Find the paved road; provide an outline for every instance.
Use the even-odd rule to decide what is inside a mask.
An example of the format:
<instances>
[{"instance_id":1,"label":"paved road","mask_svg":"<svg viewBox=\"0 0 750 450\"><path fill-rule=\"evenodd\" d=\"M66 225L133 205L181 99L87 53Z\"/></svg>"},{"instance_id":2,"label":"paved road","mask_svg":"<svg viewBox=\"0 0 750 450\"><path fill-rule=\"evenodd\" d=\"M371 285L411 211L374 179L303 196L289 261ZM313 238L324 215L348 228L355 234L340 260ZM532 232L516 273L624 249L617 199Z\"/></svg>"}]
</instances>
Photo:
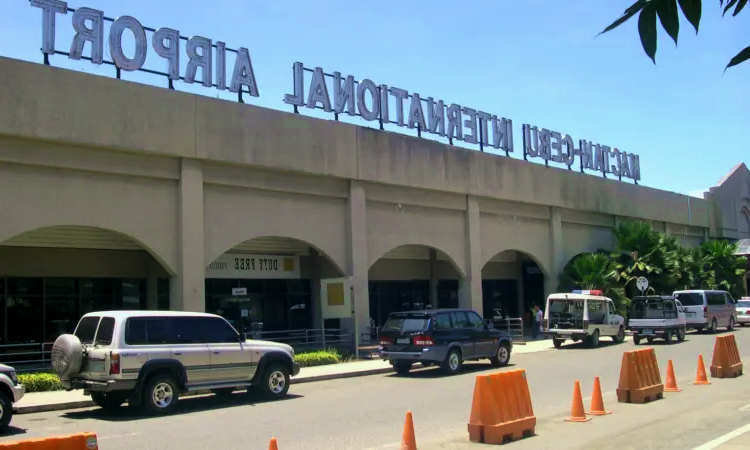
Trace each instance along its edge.
<instances>
[{"instance_id":1,"label":"paved road","mask_svg":"<svg viewBox=\"0 0 750 450\"><path fill-rule=\"evenodd\" d=\"M280 402L259 403L247 395L238 394L227 402L210 396L183 400L176 415L159 418L143 418L126 408L113 414L94 409L21 415L13 420L19 434L4 439L82 431L96 431L103 450L162 449L192 450L221 448L266 449L271 436L277 436L281 450L301 449L310 450L327 449L366 450L398 448L405 411L413 411L419 449L468 449L466 428L475 374L491 370L486 364L466 365L470 372L447 378L433 369L416 371L407 378L383 375L297 385L292 387L293 398ZM538 418L537 436L511 444L507 448L552 449L578 448L593 449L638 448L691 449L750 423L750 398L750 388L745 377L734 380L715 380L712 386L692 386L698 353L702 352L709 365L714 336L690 334L686 342L670 346L654 343L663 370L668 359L673 359L682 392L648 405L624 405L615 403L614 394L618 379L622 351L634 348L631 342L592 350L573 345L557 351L518 355L513 358L514 367L527 369L535 411ZM574 381L580 378L585 397L589 394L594 375L601 377L606 407L615 413L584 424L565 423ZM750 330L739 329L736 333L740 349L746 349L745 358L750 362Z\"/></svg>"}]
</instances>

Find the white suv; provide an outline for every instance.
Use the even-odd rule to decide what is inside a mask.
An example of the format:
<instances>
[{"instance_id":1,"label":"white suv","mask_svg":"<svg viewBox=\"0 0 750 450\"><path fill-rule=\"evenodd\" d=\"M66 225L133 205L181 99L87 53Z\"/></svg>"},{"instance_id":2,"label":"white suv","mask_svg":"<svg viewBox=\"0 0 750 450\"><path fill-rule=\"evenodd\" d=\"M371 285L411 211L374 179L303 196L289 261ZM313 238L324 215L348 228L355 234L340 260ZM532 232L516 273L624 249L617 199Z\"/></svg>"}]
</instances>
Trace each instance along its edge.
<instances>
[{"instance_id":1,"label":"white suv","mask_svg":"<svg viewBox=\"0 0 750 450\"><path fill-rule=\"evenodd\" d=\"M52 349L52 365L67 390L82 389L102 408L117 408L127 401L131 405L140 405L150 413L163 414L172 411L181 393L209 389L218 395L228 395L238 388L253 388L266 398L277 399L287 395L290 376L298 375L300 367L294 360L294 350L288 345L269 341L247 340L244 334L239 333L223 318L212 314L162 311L110 311L85 314L80 320L73 334L62 335L56 340Z\"/></svg>"},{"instance_id":2,"label":"white suv","mask_svg":"<svg viewBox=\"0 0 750 450\"><path fill-rule=\"evenodd\" d=\"M7 428L13 416L13 404L19 402L24 395L25 391L24 386L20 383L14 368L0 363L0 433L4 432Z\"/></svg>"}]
</instances>

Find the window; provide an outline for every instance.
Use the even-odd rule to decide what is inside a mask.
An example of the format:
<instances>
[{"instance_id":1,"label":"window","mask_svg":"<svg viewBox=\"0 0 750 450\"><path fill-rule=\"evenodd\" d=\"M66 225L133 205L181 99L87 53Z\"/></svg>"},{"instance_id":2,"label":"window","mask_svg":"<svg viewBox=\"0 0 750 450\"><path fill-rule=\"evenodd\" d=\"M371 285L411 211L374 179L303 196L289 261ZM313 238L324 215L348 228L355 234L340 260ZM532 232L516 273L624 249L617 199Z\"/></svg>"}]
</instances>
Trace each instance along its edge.
<instances>
[{"instance_id":1,"label":"window","mask_svg":"<svg viewBox=\"0 0 750 450\"><path fill-rule=\"evenodd\" d=\"M203 341L201 330L201 325L200 318L186 317L178 317L176 318L170 318L166 320L167 324L167 330L166 343L175 345L180 344L189 344L202 343Z\"/></svg>"},{"instance_id":2,"label":"window","mask_svg":"<svg viewBox=\"0 0 750 450\"><path fill-rule=\"evenodd\" d=\"M680 293L676 294L676 297L680 302L683 306L704 306L704 301L703 294L698 292L691 293Z\"/></svg>"},{"instance_id":3,"label":"window","mask_svg":"<svg viewBox=\"0 0 750 450\"><path fill-rule=\"evenodd\" d=\"M711 306L724 306L726 303L724 293L718 292L709 292L711 293L707 293L708 300L708 304Z\"/></svg>"},{"instance_id":4,"label":"window","mask_svg":"<svg viewBox=\"0 0 750 450\"><path fill-rule=\"evenodd\" d=\"M484 321L477 313L473 312L467 312L466 315L467 315L472 327L477 330L481 329L485 329L486 325Z\"/></svg>"},{"instance_id":5,"label":"window","mask_svg":"<svg viewBox=\"0 0 750 450\"><path fill-rule=\"evenodd\" d=\"M471 326L469 321L464 312L454 312L450 314L452 314L453 328L460 329L470 328Z\"/></svg>"},{"instance_id":6,"label":"window","mask_svg":"<svg viewBox=\"0 0 750 450\"><path fill-rule=\"evenodd\" d=\"M746 308L750 308L750 301L742 300L737 302L737 307Z\"/></svg>"},{"instance_id":7,"label":"window","mask_svg":"<svg viewBox=\"0 0 750 450\"><path fill-rule=\"evenodd\" d=\"M605 317L604 302L599 301L587 300L588 314L588 319L589 323L594 324L605 324Z\"/></svg>"},{"instance_id":8,"label":"window","mask_svg":"<svg viewBox=\"0 0 750 450\"><path fill-rule=\"evenodd\" d=\"M81 319L74 333L77 338L84 344L93 344L95 336L100 317L96 316L89 316Z\"/></svg>"},{"instance_id":9,"label":"window","mask_svg":"<svg viewBox=\"0 0 750 450\"><path fill-rule=\"evenodd\" d=\"M736 301L727 291L725 294L727 302L727 304L734 305L737 303L737 299Z\"/></svg>"},{"instance_id":10,"label":"window","mask_svg":"<svg viewBox=\"0 0 750 450\"><path fill-rule=\"evenodd\" d=\"M209 343L239 343L239 337L236 331L225 321L219 318L202 318L200 319L203 329L204 342Z\"/></svg>"},{"instance_id":11,"label":"window","mask_svg":"<svg viewBox=\"0 0 750 450\"><path fill-rule=\"evenodd\" d=\"M111 345L113 338L115 323L115 319L111 317L103 317L100 322L99 325L94 343L100 345Z\"/></svg>"},{"instance_id":12,"label":"window","mask_svg":"<svg viewBox=\"0 0 750 450\"><path fill-rule=\"evenodd\" d=\"M435 330L445 330L451 328L451 321L450 314L444 313L435 315Z\"/></svg>"},{"instance_id":13,"label":"window","mask_svg":"<svg viewBox=\"0 0 750 450\"><path fill-rule=\"evenodd\" d=\"M42 278L8 278L7 283L6 312L7 331L9 344L21 344L38 343L43 341L43 282Z\"/></svg>"},{"instance_id":14,"label":"window","mask_svg":"<svg viewBox=\"0 0 750 450\"><path fill-rule=\"evenodd\" d=\"M129 318L126 323L125 342L128 345L162 345L166 343L167 339L166 326L167 322L164 318L148 317L138 317L134 318Z\"/></svg>"},{"instance_id":15,"label":"window","mask_svg":"<svg viewBox=\"0 0 750 450\"><path fill-rule=\"evenodd\" d=\"M382 330L391 331L405 331L410 332L417 331L421 331L427 328L428 322L428 317L423 315L417 316L409 316L398 315L390 317L384 326Z\"/></svg>"},{"instance_id":16,"label":"window","mask_svg":"<svg viewBox=\"0 0 750 450\"><path fill-rule=\"evenodd\" d=\"M157 284L157 307L159 310L166 311L170 310L169 290L170 282L168 278L159 278Z\"/></svg>"}]
</instances>

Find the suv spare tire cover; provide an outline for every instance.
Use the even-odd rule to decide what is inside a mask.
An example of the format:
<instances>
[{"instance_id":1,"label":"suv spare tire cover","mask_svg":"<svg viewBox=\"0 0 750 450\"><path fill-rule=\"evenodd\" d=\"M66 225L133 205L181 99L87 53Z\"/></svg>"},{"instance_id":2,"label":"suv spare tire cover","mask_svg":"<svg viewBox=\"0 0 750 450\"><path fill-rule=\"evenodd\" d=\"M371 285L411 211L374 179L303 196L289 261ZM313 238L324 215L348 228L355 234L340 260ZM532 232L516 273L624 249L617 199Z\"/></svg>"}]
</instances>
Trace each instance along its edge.
<instances>
[{"instance_id":1,"label":"suv spare tire cover","mask_svg":"<svg viewBox=\"0 0 750 450\"><path fill-rule=\"evenodd\" d=\"M51 356L53 371L62 379L67 379L79 373L82 365L83 355L83 348L81 342L75 335L69 334L65 334L58 337L54 343L51 352Z\"/></svg>"}]
</instances>

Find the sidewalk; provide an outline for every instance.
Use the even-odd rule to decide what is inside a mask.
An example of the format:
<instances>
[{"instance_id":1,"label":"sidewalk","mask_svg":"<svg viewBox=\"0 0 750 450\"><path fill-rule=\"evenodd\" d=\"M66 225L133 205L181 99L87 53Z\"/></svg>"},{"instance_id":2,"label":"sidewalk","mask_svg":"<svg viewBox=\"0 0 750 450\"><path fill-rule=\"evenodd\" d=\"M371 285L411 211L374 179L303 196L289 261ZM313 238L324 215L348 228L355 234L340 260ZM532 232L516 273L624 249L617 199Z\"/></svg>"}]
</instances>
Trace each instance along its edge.
<instances>
[{"instance_id":1,"label":"sidewalk","mask_svg":"<svg viewBox=\"0 0 750 450\"><path fill-rule=\"evenodd\" d=\"M387 362L378 359L355 361L339 364L302 368L299 375L291 379L291 384L295 384L389 373L393 370ZM88 396L84 396L81 390L74 391L59 391L32 393L26 394L14 407L16 414L23 414L81 408L95 406ZM529 341L525 344L516 344L513 348L513 355L540 352L553 349L552 340ZM198 391L191 395L207 394L208 392Z\"/></svg>"}]
</instances>

